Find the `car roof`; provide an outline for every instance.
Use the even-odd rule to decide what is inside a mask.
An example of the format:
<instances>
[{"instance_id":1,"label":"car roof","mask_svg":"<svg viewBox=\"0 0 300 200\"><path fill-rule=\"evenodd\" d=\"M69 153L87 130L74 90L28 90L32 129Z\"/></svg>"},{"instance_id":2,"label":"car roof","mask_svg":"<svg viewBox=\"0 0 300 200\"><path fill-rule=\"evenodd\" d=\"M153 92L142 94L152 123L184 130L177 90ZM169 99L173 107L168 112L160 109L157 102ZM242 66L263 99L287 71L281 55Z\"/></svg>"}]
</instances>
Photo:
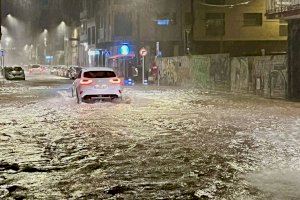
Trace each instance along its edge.
<instances>
[{"instance_id":1,"label":"car roof","mask_svg":"<svg viewBox=\"0 0 300 200\"><path fill-rule=\"evenodd\" d=\"M83 68L82 70L83 72L94 71L109 71L113 72L114 70L112 68L104 67L91 67L87 68Z\"/></svg>"}]
</instances>

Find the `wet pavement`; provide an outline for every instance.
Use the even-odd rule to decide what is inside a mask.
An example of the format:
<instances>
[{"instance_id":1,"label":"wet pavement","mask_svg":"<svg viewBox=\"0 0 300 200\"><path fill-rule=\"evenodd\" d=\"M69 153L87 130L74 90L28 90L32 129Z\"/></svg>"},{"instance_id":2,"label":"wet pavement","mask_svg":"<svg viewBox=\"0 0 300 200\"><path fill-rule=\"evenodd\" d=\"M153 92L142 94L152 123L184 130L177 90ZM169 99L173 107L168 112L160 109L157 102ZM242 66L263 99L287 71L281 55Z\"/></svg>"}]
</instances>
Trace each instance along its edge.
<instances>
[{"instance_id":1,"label":"wet pavement","mask_svg":"<svg viewBox=\"0 0 300 200\"><path fill-rule=\"evenodd\" d=\"M124 99L120 102L104 102L77 105L69 90L71 81L51 76L31 77L25 82L12 82L4 81L0 86L0 199L277 199L300 199L300 104L278 100L264 99L249 95L231 94L201 91L197 89L185 89L166 87L144 87L138 86L125 88Z\"/></svg>"}]
</instances>

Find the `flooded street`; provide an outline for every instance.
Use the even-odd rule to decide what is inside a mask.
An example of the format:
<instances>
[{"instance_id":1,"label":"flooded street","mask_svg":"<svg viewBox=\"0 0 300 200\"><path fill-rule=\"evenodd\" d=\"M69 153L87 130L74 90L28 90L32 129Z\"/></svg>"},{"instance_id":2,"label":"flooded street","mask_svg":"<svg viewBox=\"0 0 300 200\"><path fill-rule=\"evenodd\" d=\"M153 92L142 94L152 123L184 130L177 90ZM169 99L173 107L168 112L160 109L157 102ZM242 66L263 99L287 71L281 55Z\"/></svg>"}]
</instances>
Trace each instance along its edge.
<instances>
[{"instance_id":1,"label":"flooded street","mask_svg":"<svg viewBox=\"0 0 300 200\"><path fill-rule=\"evenodd\" d=\"M50 76L41 80L37 77L32 77L26 82L12 82L4 81L0 86L0 199L275 199L300 200L300 104L278 100L263 99L259 97L247 95L207 92L196 89L183 89L172 87L137 86L125 88L123 101L117 103L101 102L90 104L77 104L76 99L71 97L71 81Z\"/></svg>"}]
</instances>

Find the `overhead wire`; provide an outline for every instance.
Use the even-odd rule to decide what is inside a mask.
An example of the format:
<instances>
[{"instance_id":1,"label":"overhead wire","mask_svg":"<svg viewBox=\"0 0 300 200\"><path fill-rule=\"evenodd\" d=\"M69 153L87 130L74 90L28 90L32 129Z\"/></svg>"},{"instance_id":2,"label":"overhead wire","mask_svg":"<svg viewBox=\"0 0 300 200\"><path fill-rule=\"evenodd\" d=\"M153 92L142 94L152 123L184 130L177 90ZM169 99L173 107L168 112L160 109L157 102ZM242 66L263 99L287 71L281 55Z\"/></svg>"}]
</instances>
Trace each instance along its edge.
<instances>
[{"instance_id":1,"label":"overhead wire","mask_svg":"<svg viewBox=\"0 0 300 200\"><path fill-rule=\"evenodd\" d=\"M254 1L252 0L248 0L232 4L223 4L221 5L217 4L207 3L202 0L198 3L204 6L216 7L223 8L231 8L237 6L241 6L250 4L250 3Z\"/></svg>"}]
</instances>

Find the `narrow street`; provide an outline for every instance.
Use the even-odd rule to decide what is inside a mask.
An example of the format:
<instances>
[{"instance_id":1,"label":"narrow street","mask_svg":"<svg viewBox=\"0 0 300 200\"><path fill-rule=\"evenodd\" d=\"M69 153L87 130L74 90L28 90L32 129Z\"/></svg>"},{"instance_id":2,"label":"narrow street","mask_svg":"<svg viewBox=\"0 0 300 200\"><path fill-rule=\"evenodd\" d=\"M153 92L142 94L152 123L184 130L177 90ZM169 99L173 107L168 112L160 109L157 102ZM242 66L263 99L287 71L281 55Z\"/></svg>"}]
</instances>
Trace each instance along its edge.
<instances>
[{"instance_id":1,"label":"narrow street","mask_svg":"<svg viewBox=\"0 0 300 200\"><path fill-rule=\"evenodd\" d=\"M0 199L258 199L295 200L300 198L300 104L281 100L263 99L257 96L209 92L204 92L197 89L182 89L173 87L147 87L137 86L125 88L123 101L117 103L103 102L77 105L75 98L71 98L71 80L49 76L41 78L32 76L26 82L16 82L0 81Z\"/></svg>"}]
</instances>

